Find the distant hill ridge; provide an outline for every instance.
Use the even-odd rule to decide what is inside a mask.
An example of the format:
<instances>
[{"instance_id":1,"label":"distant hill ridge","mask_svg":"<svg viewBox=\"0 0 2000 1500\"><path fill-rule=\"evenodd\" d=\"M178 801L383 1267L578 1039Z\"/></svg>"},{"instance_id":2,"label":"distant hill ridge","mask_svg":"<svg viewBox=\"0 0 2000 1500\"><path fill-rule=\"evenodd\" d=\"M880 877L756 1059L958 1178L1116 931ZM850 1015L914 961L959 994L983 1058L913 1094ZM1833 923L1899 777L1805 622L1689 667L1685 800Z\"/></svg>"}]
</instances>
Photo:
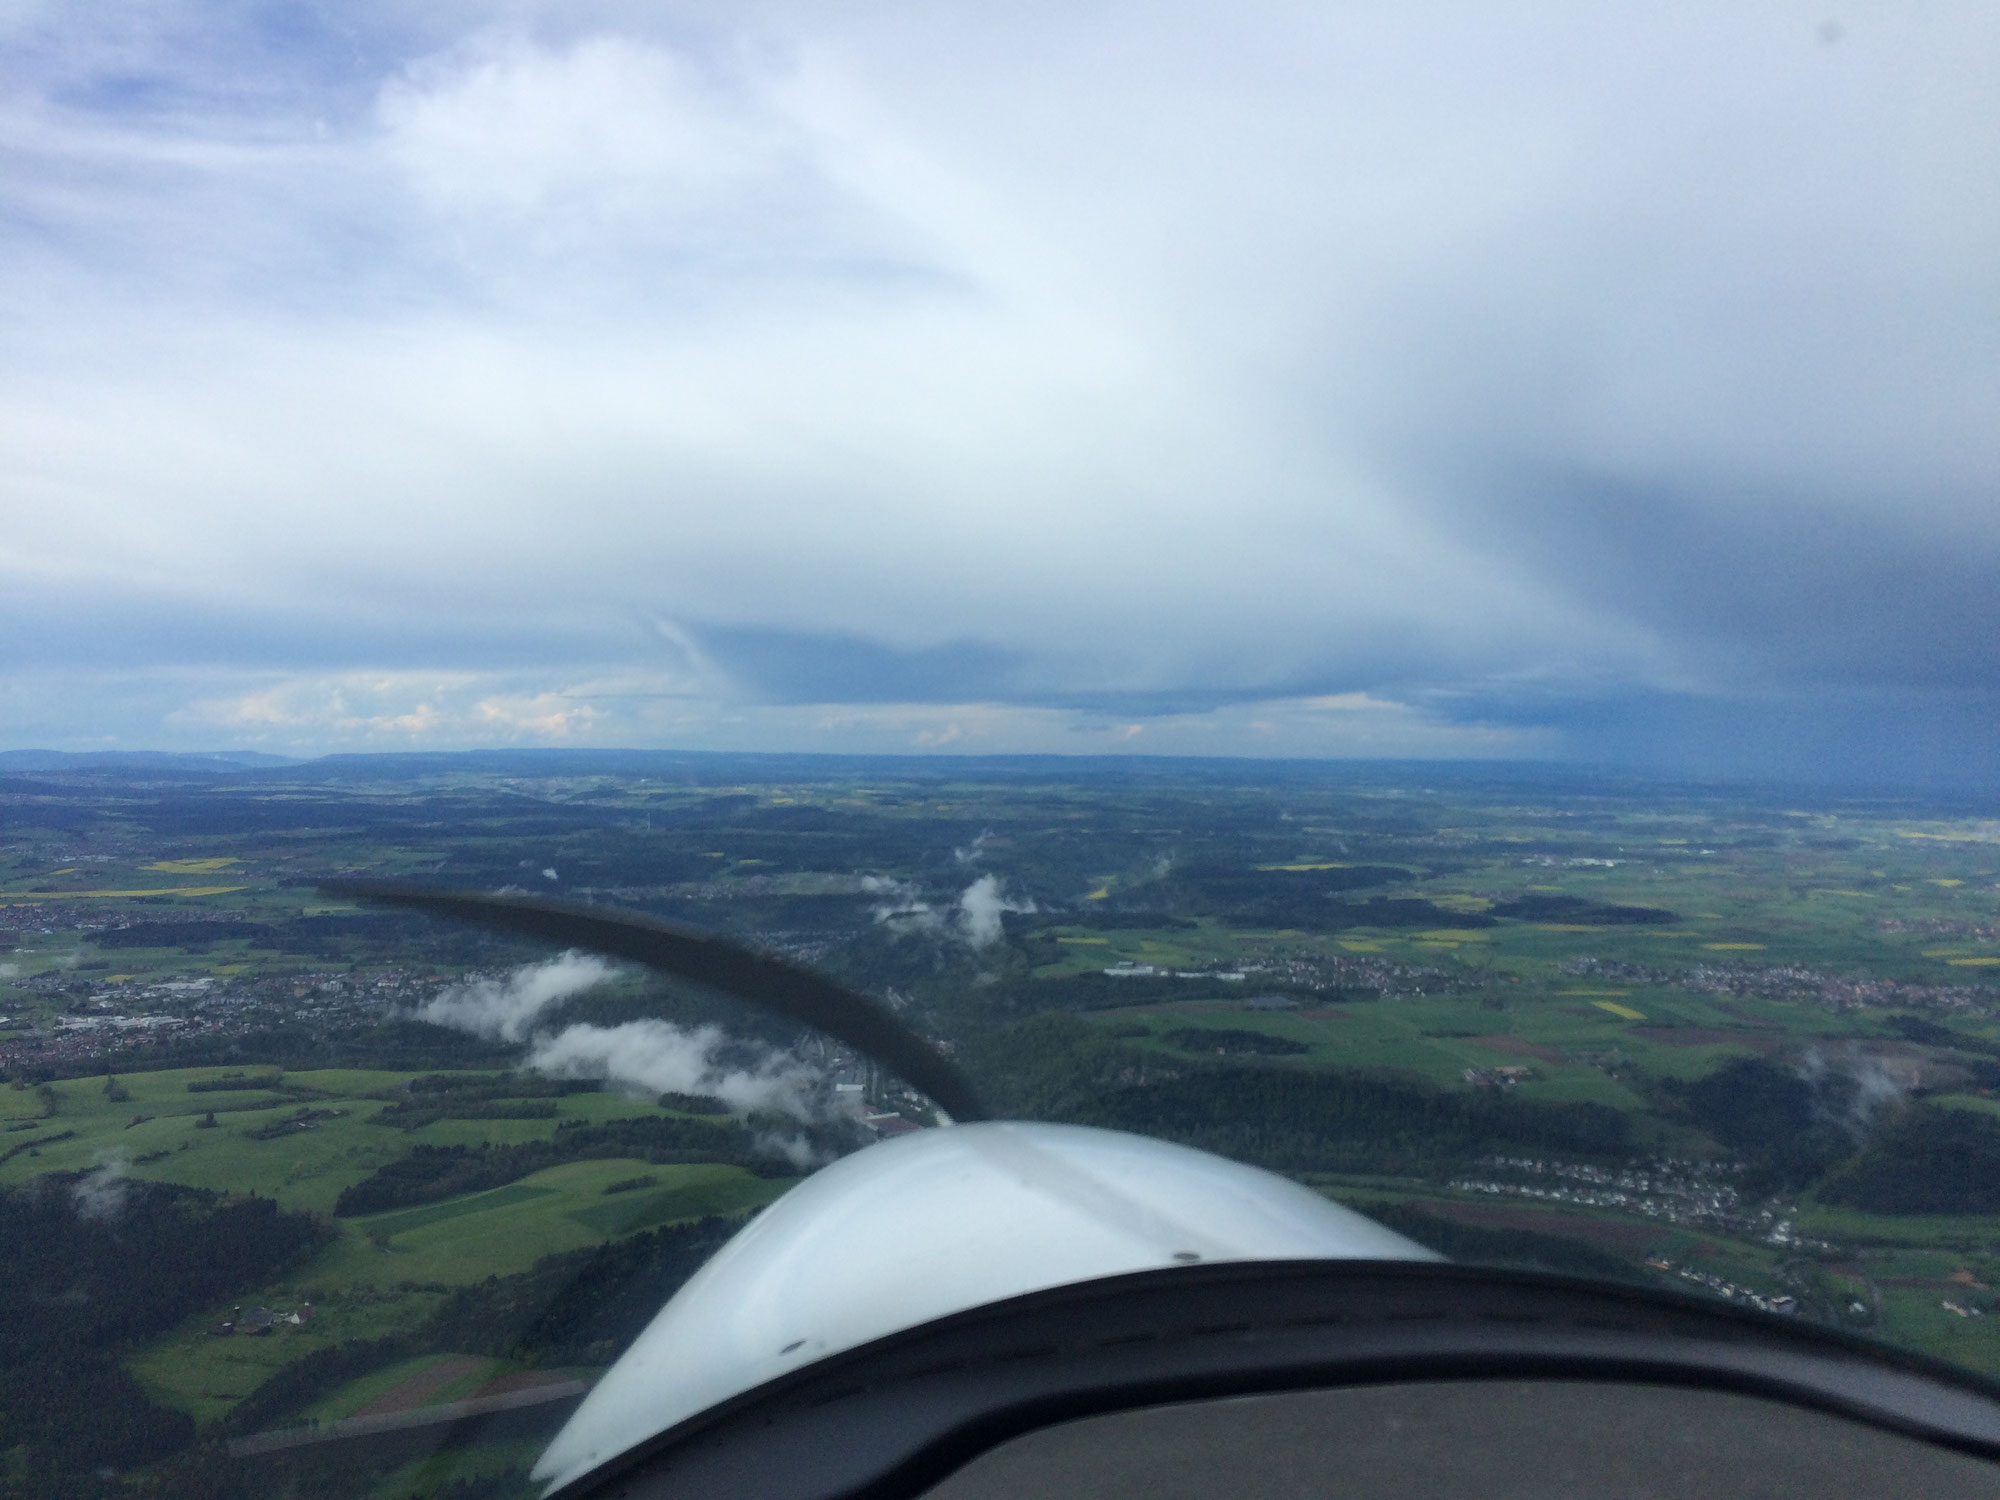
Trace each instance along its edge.
<instances>
[{"instance_id":1,"label":"distant hill ridge","mask_svg":"<svg viewBox=\"0 0 2000 1500\"><path fill-rule=\"evenodd\" d=\"M1317 785L1331 781L1401 787L1417 784L1528 786L1593 783L1628 791L1680 784L1677 780L1596 765L1524 760L1293 759L1250 757L1194 757L1135 754L1076 756L1045 754L874 754L638 748L509 747L484 749L347 752L292 757L250 750L187 752L148 750L71 751L36 748L0 750L0 776L46 774L276 775L303 780L400 780L447 774L483 773L522 776L609 775L671 778L692 784L746 780L830 780L857 775L894 775L902 779L1092 779L1103 777L1139 782L1213 779L1219 782Z\"/></svg>"},{"instance_id":2,"label":"distant hill ridge","mask_svg":"<svg viewBox=\"0 0 2000 1500\"><path fill-rule=\"evenodd\" d=\"M342 752L310 757L289 757L253 751L217 752L0 750L0 776L41 774L281 776L289 780L411 780L429 776L476 773L537 777L602 775L669 778L693 785L751 780L817 781L864 775L893 775L903 779L1045 779L1053 775L1079 780L1108 776L1124 780L1215 778L1229 782L1320 783L1330 779L1403 785L1415 778L1437 782L1522 784L1603 773L1536 762L1482 761L1300 760L1196 757L924 754L894 755L616 748L518 747L446 751Z\"/></svg>"},{"instance_id":3,"label":"distant hill ridge","mask_svg":"<svg viewBox=\"0 0 2000 1500\"><path fill-rule=\"evenodd\" d=\"M0 773L93 770L117 771L150 769L236 771L251 767L302 765L300 759L254 751L176 752L148 751L114 751L74 752L37 749L0 750Z\"/></svg>"},{"instance_id":4,"label":"distant hill ridge","mask_svg":"<svg viewBox=\"0 0 2000 1500\"><path fill-rule=\"evenodd\" d=\"M1992 791L1982 785L1975 793L1939 785L1821 782L1675 774L1596 763L1520 759L1415 760L1028 754L986 755L953 753L879 754L643 748L506 747L485 749L346 752L297 757L247 750L192 752L141 750L72 751L31 748L0 750L0 777L44 775L278 777L293 781L394 781L466 773L525 777L628 776L669 779L691 787L756 781L827 782L858 776L889 776L908 781L1117 781L1131 785L1200 783L1311 787L1337 784L1402 790L1441 787L1519 791L1555 788L1633 795L1719 790L1781 802L1842 796L1920 800L1929 815L1993 815Z\"/></svg>"}]
</instances>

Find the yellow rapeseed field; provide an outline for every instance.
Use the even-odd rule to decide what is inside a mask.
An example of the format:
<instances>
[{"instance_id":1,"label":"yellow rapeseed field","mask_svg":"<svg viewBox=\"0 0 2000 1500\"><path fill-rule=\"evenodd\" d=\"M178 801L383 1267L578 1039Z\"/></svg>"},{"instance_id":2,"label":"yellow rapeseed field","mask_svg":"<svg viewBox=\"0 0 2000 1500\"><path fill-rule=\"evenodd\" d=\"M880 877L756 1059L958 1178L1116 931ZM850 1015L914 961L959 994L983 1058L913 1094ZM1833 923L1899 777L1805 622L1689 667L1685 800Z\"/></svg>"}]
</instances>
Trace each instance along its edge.
<instances>
[{"instance_id":1,"label":"yellow rapeseed field","mask_svg":"<svg viewBox=\"0 0 2000 1500\"><path fill-rule=\"evenodd\" d=\"M1597 1000L1592 1002L1596 1007L1630 1021L1642 1021L1646 1019L1645 1014L1631 1007L1607 1000Z\"/></svg>"}]
</instances>

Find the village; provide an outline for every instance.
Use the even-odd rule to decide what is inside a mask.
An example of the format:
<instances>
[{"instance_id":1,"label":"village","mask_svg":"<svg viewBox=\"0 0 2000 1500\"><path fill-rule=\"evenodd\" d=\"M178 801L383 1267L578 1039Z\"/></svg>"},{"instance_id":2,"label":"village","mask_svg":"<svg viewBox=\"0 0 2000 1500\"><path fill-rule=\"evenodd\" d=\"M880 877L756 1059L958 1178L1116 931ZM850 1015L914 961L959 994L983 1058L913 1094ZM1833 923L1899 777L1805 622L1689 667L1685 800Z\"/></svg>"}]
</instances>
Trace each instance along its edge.
<instances>
[{"instance_id":1,"label":"village","mask_svg":"<svg viewBox=\"0 0 2000 1500\"><path fill-rule=\"evenodd\" d=\"M1454 1178L1447 1186L1454 1191L1610 1210L1668 1224L1745 1236L1776 1247L1832 1251L1833 1245L1801 1236L1794 1227L1795 1208L1775 1201L1752 1208L1744 1204L1731 1179L1742 1174L1737 1164L1664 1160L1632 1163L1618 1169L1532 1158L1491 1156L1480 1161L1485 1173Z\"/></svg>"}]
</instances>

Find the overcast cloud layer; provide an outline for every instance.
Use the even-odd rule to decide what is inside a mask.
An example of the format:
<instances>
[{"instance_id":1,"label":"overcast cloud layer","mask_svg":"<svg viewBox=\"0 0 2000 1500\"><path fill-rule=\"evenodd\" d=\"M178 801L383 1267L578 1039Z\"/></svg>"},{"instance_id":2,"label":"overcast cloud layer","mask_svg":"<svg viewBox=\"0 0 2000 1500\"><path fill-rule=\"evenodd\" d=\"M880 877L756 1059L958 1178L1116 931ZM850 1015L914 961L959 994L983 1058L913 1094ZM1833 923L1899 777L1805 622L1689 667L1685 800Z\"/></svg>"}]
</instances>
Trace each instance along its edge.
<instances>
[{"instance_id":1,"label":"overcast cloud layer","mask_svg":"<svg viewBox=\"0 0 2000 1500\"><path fill-rule=\"evenodd\" d=\"M1587 756L1711 768L1931 773L1993 769L2000 674L2000 12L1987 5L1602 4L725 4L80 6L28 1L6 9L0 116L0 742L17 746L380 749L559 743L765 749Z\"/></svg>"}]
</instances>

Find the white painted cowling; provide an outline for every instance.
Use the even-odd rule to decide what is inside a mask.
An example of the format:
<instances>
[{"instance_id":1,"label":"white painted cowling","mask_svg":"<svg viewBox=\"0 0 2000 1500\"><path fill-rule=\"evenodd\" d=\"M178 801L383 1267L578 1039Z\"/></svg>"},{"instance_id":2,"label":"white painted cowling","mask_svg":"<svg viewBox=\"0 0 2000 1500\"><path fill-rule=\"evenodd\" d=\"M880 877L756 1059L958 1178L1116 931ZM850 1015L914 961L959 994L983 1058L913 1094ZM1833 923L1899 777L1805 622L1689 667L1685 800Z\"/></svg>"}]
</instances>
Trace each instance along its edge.
<instances>
[{"instance_id":1,"label":"white painted cowling","mask_svg":"<svg viewBox=\"0 0 2000 1500\"><path fill-rule=\"evenodd\" d=\"M1130 1272L1201 1262L1302 1258L1437 1259L1431 1252L1285 1178L1187 1148L1130 1134L1054 1124L985 1123L922 1131L869 1147L818 1172L755 1218L684 1285L594 1389L540 1458L533 1474L552 1489L706 1408L811 1361L943 1316L1031 1291Z\"/></svg>"}]
</instances>

